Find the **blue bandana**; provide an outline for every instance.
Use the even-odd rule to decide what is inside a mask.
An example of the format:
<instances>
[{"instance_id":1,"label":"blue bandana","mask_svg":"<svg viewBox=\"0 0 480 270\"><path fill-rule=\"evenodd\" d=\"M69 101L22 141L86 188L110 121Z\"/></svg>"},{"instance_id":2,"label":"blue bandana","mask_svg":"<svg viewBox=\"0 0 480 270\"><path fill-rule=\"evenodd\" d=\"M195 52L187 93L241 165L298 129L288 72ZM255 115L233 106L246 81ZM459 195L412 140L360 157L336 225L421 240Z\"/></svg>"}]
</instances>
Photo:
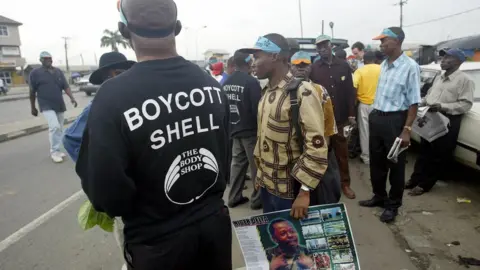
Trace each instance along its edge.
<instances>
[{"instance_id":1,"label":"blue bandana","mask_svg":"<svg viewBox=\"0 0 480 270\"><path fill-rule=\"evenodd\" d=\"M268 39L264 37L260 37L255 44L254 49L256 49L269 53L279 53L281 52L281 48L273 42Z\"/></svg>"}]
</instances>

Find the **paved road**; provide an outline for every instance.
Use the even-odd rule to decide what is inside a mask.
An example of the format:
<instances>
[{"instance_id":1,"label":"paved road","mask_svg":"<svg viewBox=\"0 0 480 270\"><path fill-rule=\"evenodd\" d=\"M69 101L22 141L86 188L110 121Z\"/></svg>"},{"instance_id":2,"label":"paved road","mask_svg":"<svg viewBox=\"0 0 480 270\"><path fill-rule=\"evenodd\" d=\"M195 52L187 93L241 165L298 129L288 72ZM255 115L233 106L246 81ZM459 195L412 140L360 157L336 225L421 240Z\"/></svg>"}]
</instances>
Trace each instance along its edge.
<instances>
[{"instance_id":1,"label":"paved road","mask_svg":"<svg viewBox=\"0 0 480 270\"><path fill-rule=\"evenodd\" d=\"M452 203L436 194L422 199L423 208L419 208L416 202L409 198L407 204L404 217L400 218L397 225L387 226L378 221L378 209L363 209L358 207L355 201L346 201L348 211L362 267L368 270L389 269L457 269L449 256L436 256L439 250L446 248L444 239L459 240L466 251L461 251L463 255L479 256L474 244L479 242L478 232L474 230L479 204L459 205L453 202L454 209L443 206ZM80 190L79 181L74 172L72 162L68 161L62 164L53 164L48 155L47 132L42 132L0 144L0 242ZM84 233L76 224L76 214L80 205L86 198L82 195L58 213L15 241L3 251L0 244L0 270L28 270L35 269L72 270L121 269L121 256L112 235L95 229ZM365 166L353 160L352 169L353 186L359 198L369 197L368 172ZM449 188L440 188L436 191L451 200L454 195L468 196L476 201L469 186L459 189L452 188L455 184L451 183ZM244 266L238 245L235 240L233 247L234 267ZM233 218L255 214L245 207L232 210ZM462 231L455 230L455 215L463 215ZM432 212L432 216L422 216L422 209ZM407 227L421 223L421 229ZM447 226L441 225L446 219L450 222ZM442 209L427 208L433 205ZM429 235L428 239L423 240L422 236ZM444 226L453 232L443 230ZM406 249L413 251L407 254ZM430 246L434 251L427 250ZM442 268L428 268L437 266Z\"/></svg>"},{"instance_id":2,"label":"paved road","mask_svg":"<svg viewBox=\"0 0 480 270\"><path fill-rule=\"evenodd\" d=\"M30 119L34 118L30 113L30 103L29 99L24 99L20 100L3 102L0 103L0 125L5 124L10 122L21 121ZM93 97L88 97L82 92L75 92L74 95L78 103L78 106L84 107ZM67 105L67 110L73 108L68 97L69 96L64 95L65 104ZM37 110L39 108L37 103Z\"/></svg>"}]
</instances>

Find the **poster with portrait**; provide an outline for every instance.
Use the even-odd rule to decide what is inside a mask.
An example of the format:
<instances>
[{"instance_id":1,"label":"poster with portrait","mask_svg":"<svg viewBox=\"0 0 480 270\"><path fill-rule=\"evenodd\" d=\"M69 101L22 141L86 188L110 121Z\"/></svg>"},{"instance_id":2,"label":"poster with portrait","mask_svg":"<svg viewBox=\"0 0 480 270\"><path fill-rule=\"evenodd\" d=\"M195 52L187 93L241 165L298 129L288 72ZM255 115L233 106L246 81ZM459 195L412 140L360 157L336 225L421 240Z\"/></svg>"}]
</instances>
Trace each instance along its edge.
<instances>
[{"instance_id":1,"label":"poster with portrait","mask_svg":"<svg viewBox=\"0 0 480 270\"><path fill-rule=\"evenodd\" d=\"M253 270L283 270L287 269L298 270L361 270L346 209L344 203L309 207L308 217L302 220L295 220L290 215L290 210L282 211L243 218L232 222L245 259L246 269Z\"/></svg>"}]
</instances>

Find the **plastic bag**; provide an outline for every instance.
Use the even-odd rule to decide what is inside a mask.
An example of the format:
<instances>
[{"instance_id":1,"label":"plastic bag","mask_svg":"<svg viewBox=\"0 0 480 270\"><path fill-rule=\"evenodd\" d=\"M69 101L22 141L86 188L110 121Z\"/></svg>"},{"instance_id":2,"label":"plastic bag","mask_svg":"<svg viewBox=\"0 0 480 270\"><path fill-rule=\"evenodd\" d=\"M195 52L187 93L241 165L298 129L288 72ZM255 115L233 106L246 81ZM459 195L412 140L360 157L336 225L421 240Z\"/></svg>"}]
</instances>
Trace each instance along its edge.
<instances>
[{"instance_id":1,"label":"plastic bag","mask_svg":"<svg viewBox=\"0 0 480 270\"><path fill-rule=\"evenodd\" d=\"M86 201L80 208L77 217L80 227L84 230L88 230L98 225L102 229L107 232L113 232L114 224L114 219L110 217L105 213L100 212L96 211L90 201Z\"/></svg>"}]
</instances>

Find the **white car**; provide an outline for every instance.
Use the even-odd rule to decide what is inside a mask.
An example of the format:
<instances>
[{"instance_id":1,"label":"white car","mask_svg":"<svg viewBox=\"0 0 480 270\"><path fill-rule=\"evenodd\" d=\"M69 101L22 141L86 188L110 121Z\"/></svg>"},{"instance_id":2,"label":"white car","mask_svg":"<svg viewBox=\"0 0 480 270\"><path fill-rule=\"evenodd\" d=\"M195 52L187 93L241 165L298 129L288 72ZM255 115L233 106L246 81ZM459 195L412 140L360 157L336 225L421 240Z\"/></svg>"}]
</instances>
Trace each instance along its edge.
<instances>
[{"instance_id":1,"label":"white car","mask_svg":"<svg viewBox=\"0 0 480 270\"><path fill-rule=\"evenodd\" d=\"M455 159L461 163L480 171L480 62L466 62L461 65L460 69L467 74L474 80L475 84L474 103L472 109L464 116L462 121L456 148L454 153ZM422 93L425 93L431 85L436 76L440 75L442 71L439 64L431 64L427 65L421 66L421 79ZM412 134L412 139L418 142L420 141L420 137L416 134Z\"/></svg>"}]
</instances>

